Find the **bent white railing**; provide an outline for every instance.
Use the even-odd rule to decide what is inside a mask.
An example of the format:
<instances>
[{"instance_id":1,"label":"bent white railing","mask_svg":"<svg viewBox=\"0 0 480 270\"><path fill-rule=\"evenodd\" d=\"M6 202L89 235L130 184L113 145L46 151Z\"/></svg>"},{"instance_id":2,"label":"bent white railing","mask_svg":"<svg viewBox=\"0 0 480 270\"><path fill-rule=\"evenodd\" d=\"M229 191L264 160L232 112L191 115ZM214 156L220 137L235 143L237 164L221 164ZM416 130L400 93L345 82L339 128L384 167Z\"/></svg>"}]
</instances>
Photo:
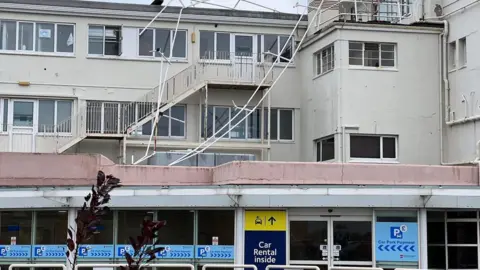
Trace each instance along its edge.
<instances>
[{"instance_id":1,"label":"bent white railing","mask_svg":"<svg viewBox=\"0 0 480 270\"><path fill-rule=\"evenodd\" d=\"M237 269L235 268L249 269L258 270L257 266L256 265L246 264L206 264L202 266L202 270L206 270L208 268L232 268Z\"/></svg>"},{"instance_id":2,"label":"bent white railing","mask_svg":"<svg viewBox=\"0 0 480 270\"><path fill-rule=\"evenodd\" d=\"M317 266L309 265L267 265L265 269L267 270L274 269L302 269L319 270L321 269Z\"/></svg>"}]
</instances>

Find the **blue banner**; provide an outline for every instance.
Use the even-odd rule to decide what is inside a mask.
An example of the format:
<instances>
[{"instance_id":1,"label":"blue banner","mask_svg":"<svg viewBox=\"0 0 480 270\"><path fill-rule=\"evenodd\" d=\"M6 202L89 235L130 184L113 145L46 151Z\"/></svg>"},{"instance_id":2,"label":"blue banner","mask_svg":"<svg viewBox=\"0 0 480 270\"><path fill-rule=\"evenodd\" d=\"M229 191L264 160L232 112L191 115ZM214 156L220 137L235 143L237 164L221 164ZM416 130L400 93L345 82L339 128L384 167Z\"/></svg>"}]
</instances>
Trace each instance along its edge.
<instances>
[{"instance_id":1,"label":"blue banner","mask_svg":"<svg viewBox=\"0 0 480 270\"><path fill-rule=\"evenodd\" d=\"M114 256L114 246L112 245L83 245L79 247L79 254L78 254L80 258L96 259L109 258L113 258Z\"/></svg>"},{"instance_id":2,"label":"blue banner","mask_svg":"<svg viewBox=\"0 0 480 270\"><path fill-rule=\"evenodd\" d=\"M417 223L409 222L404 223L396 222L376 222L375 227L376 253L376 261L403 262L418 262L418 227Z\"/></svg>"},{"instance_id":3,"label":"blue banner","mask_svg":"<svg viewBox=\"0 0 480 270\"><path fill-rule=\"evenodd\" d=\"M257 266L258 270L265 270L267 265L286 265L286 231L245 231L245 255L244 264L253 264Z\"/></svg>"},{"instance_id":4,"label":"blue banner","mask_svg":"<svg viewBox=\"0 0 480 270\"><path fill-rule=\"evenodd\" d=\"M169 259L193 259L194 257L194 246L190 245L159 245L156 247L164 247L164 250L156 254L158 258Z\"/></svg>"},{"instance_id":5,"label":"blue banner","mask_svg":"<svg viewBox=\"0 0 480 270\"><path fill-rule=\"evenodd\" d=\"M115 245L115 258L123 258L125 257L125 253L128 253L133 256L134 254L134 250L132 246L130 245Z\"/></svg>"},{"instance_id":6,"label":"blue banner","mask_svg":"<svg viewBox=\"0 0 480 270\"><path fill-rule=\"evenodd\" d=\"M3 246L0 246L0 258L30 258L31 256L31 249L32 249L31 245L7 245Z\"/></svg>"},{"instance_id":7,"label":"blue banner","mask_svg":"<svg viewBox=\"0 0 480 270\"><path fill-rule=\"evenodd\" d=\"M47 259L56 258L66 258L66 245L34 245L33 248L33 258L49 258Z\"/></svg>"},{"instance_id":8,"label":"blue banner","mask_svg":"<svg viewBox=\"0 0 480 270\"><path fill-rule=\"evenodd\" d=\"M194 257L201 259L211 259L230 260L234 259L234 246L220 245L212 245L208 246L196 246L196 256Z\"/></svg>"}]
</instances>

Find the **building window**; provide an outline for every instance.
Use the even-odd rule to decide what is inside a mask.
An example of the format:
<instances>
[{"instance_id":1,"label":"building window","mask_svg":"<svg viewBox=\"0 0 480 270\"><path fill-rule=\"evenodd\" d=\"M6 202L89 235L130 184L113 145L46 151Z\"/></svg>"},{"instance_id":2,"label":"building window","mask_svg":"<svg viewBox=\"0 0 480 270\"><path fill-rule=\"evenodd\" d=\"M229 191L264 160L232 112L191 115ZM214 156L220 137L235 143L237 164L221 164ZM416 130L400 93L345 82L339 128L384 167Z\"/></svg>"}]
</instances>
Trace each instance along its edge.
<instances>
[{"instance_id":1,"label":"building window","mask_svg":"<svg viewBox=\"0 0 480 270\"><path fill-rule=\"evenodd\" d=\"M232 127L238 123L238 125L231 130L224 138L231 139L260 139L260 130L261 112L258 108L244 120L242 120L248 112L243 111L235 118L234 118L239 112L241 110L234 107L214 106L209 106L207 113L207 137L210 137L218 131L217 137L220 137ZM202 113L202 125L201 127L202 137L205 137L205 111L203 108ZM227 126L230 120L234 120Z\"/></svg>"},{"instance_id":2,"label":"building window","mask_svg":"<svg viewBox=\"0 0 480 270\"><path fill-rule=\"evenodd\" d=\"M164 115L160 118L156 128L156 132L157 136L164 137L178 137L185 138L185 128L186 110L186 106L182 105L175 105L163 113ZM141 129L142 135L151 135L153 120L143 125Z\"/></svg>"},{"instance_id":3,"label":"building window","mask_svg":"<svg viewBox=\"0 0 480 270\"><path fill-rule=\"evenodd\" d=\"M293 37L289 42L289 36L269 35L258 35L258 48L257 50L259 54L257 62L263 62L273 57L272 62L277 61L276 57L279 53L285 47L279 61L280 62L288 63L292 57L293 51L294 45L293 47L294 42ZM267 55L268 52L272 53L273 55Z\"/></svg>"},{"instance_id":4,"label":"building window","mask_svg":"<svg viewBox=\"0 0 480 270\"><path fill-rule=\"evenodd\" d=\"M183 30L178 30L175 39L175 44L173 44L175 34L175 30L167 29L146 29L141 36L139 34L139 40L138 55L140 56L161 57L161 53L163 53L165 57L181 58L183 59L187 58L187 31ZM139 29L139 33L143 30Z\"/></svg>"},{"instance_id":5,"label":"building window","mask_svg":"<svg viewBox=\"0 0 480 270\"><path fill-rule=\"evenodd\" d=\"M333 136L316 141L316 160L317 162L322 161L326 161L335 159L335 139Z\"/></svg>"},{"instance_id":6,"label":"building window","mask_svg":"<svg viewBox=\"0 0 480 270\"><path fill-rule=\"evenodd\" d=\"M230 50L231 52L230 43L230 33L226 33L207 31L200 31L200 59L223 60L230 60Z\"/></svg>"},{"instance_id":7,"label":"building window","mask_svg":"<svg viewBox=\"0 0 480 270\"><path fill-rule=\"evenodd\" d=\"M74 51L74 25L70 24L39 22L0 21L0 50L9 51L26 51L35 52L58 53L67 53L72 54Z\"/></svg>"},{"instance_id":8,"label":"building window","mask_svg":"<svg viewBox=\"0 0 480 270\"><path fill-rule=\"evenodd\" d=\"M459 51L459 67L463 67L467 65L467 56L466 41L466 37L459 39L458 43Z\"/></svg>"},{"instance_id":9,"label":"building window","mask_svg":"<svg viewBox=\"0 0 480 270\"><path fill-rule=\"evenodd\" d=\"M349 42L349 65L354 66L377 67L385 67L390 68L395 67L395 45L393 44L378 43L356 42Z\"/></svg>"},{"instance_id":10,"label":"building window","mask_svg":"<svg viewBox=\"0 0 480 270\"><path fill-rule=\"evenodd\" d=\"M270 138L271 140L286 141L290 141L294 140L294 116L293 109L271 109L271 113ZM269 111L265 110L265 124L266 122L265 131L265 136L267 139L268 129L268 112Z\"/></svg>"},{"instance_id":11,"label":"building window","mask_svg":"<svg viewBox=\"0 0 480 270\"><path fill-rule=\"evenodd\" d=\"M38 133L71 133L71 124L72 108L73 102L68 100L39 100L39 104L38 127Z\"/></svg>"},{"instance_id":12,"label":"building window","mask_svg":"<svg viewBox=\"0 0 480 270\"><path fill-rule=\"evenodd\" d=\"M44 245L61 244L65 243L65 228L68 228L68 214L66 210L52 210L48 211L39 211L35 212L36 217L35 221L35 245Z\"/></svg>"},{"instance_id":13,"label":"building window","mask_svg":"<svg viewBox=\"0 0 480 270\"><path fill-rule=\"evenodd\" d=\"M88 55L98 55L121 56L122 52L121 48L122 30L121 26L96 26L90 25L88 35L89 36L88 43Z\"/></svg>"},{"instance_id":14,"label":"building window","mask_svg":"<svg viewBox=\"0 0 480 270\"><path fill-rule=\"evenodd\" d=\"M334 47L333 45L329 45L328 47L323 49L319 52L315 54L315 58L316 66L315 64L316 70L316 75L320 75L325 73L334 69Z\"/></svg>"},{"instance_id":15,"label":"building window","mask_svg":"<svg viewBox=\"0 0 480 270\"><path fill-rule=\"evenodd\" d=\"M370 159L391 160L395 160L398 158L397 153L397 136L376 136L364 135L350 134L350 158L355 159Z\"/></svg>"},{"instance_id":16,"label":"building window","mask_svg":"<svg viewBox=\"0 0 480 270\"><path fill-rule=\"evenodd\" d=\"M0 97L0 133L9 131L8 130L8 112L9 106L8 99L1 99Z\"/></svg>"},{"instance_id":17,"label":"building window","mask_svg":"<svg viewBox=\"0 0 480 270\"><path fill-rule=\"evenodd\" d=\"M454 70L456 67L456 41L449 43L448 48L448 64L449 70Z\"/></svg>"}]
</instances>

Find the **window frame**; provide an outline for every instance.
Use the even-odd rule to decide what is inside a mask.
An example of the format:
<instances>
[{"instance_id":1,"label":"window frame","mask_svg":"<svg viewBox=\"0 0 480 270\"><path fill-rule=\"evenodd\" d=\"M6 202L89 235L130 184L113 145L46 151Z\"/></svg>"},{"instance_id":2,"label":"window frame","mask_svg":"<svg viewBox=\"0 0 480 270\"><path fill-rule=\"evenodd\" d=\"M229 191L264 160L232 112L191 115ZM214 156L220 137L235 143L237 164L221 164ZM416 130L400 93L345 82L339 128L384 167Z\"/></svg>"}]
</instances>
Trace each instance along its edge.
<instances>
[{"instance_id":1,"label":"window frame","mask_svg":"<svg viewBox=\"0 0 480 270\"><path fill-rule=\"evenodd\" d=\"M123 54L122 41L123 43L123 25L97 24L88 24L87 29L87 52L86 52L88 57L110 57L117 58L122 56ZM108 27L114 27L119 29L119 39L118 43L119 47L118 52L116 55L107 55L105 54L106 42L106 28ZM88 51L90 51L90 27L103 27L103 34L102 38L103 50L102 54L92 54Z\"/></svg>"},{"instance_id":2,"label":"window frame","mask_svg":"<svg viewBox=\"0 0 480 270\"><path fill-rule=\"evenodd\" d=\"M270 139L271 141L282 142L294 142L295 140L295 109L281 108L271 108L270 111L276 110L277 112L276 123L277 121L277 138L272 138L271 134L271 130L270 123L268 123L268 117L268 109L265 110L266 117L265 118L265 122L269 124L266 126L265 130L265 134L266 134L265 138L268 139L269 132L270 134ZM281 127L280 126L281 121L280 112L283 111L291 111L292 115L292 127L291 125L292 131L292 139L281 139L280 132ZM270 114L271 116L271 111Z\"/></svg>"},{"instance_id":3,"label":"window frame","mask_svg":"<svg viewBox=\"0 0 480 270\"><path fill-rule=\"evenodd\" d=\"M0 98L0 134L8 134L9 129L8 126L8 110L10 110L9 99L7 98ZM5 102L7 102L7 114L5 115L4 112L5 107ZM5 124L4 121L5 117L6 117L7 122ZM6 130L4 130L4 125L6 125Z\"/></svg>"},{"instance_id":4,"label":"window frame","mask_svg":"<svg viewBox=\"0 0 480 270\"><path fill-rule=\"evenodd\" d=\"M38 103L37 108L38 112L37 114L37 118L41 117L40 116L40 101L44 100L53 101L54 101L54 131L52 132L48 132L40 131L40 124L38 123L37 122L38 126L35 134L42 135L47 135L58 134L66 136L68 135L72 135L73 124L72 123L72 119L74 115L74 102L73 100L53 99L39 99L35 101ZM62 101L67 101L71 102L70 121L70 132L58 132L58 102L64 102Z\"/></svg>"},{"instance_id":5,"label":"window frame","mask_svg":"<svg viewBox=\"0 0 480 270\"><path fill-rule=\"evenodd\" d=\"M246 117L244 121L245 134L245 138L232 138L231 135L232 130L228 133L228 137L225 136L219 140L243 141L250 141L254 142L261 141L261 122L259 125L259 131L258 129L259 138L249 138L249 126L250 122L249 117ZM216 127L215 123L216 113L216 108L224 108L222 109L229 108L228 113L229 117L227 122L230 122L232 119L232 110L236 110L236 107L232 107L227 105L209 105L212 109L213 114L212 117L212 137L216 132ZM202 140L205 137L203 125L204 125L204 121L205 105L202 106L202 111L200 114L201 119L200 120L200 133ZM256 110L258 114L260 123L261 121L261 110L257 108ZM234 120L239 120L244 117L248 113L246 110L244 116L239 116ZM233 126L229 123L228 130ZM225 132L224 128L221 133ZM239 112L234 113L235 116ZM206 118L208 119L208 114ZM214 138L219 138L218 136Z\"/></svg>"},{"instance_id":6,"label":"window frame","mask_svg":"<svg viewBox=\"0 0 480 270\"><path fill-rule=\"evenodd\" d=\"M387 70L396 70L398 65L397 60L398 56L397 55L397 43L381 42L360 41L356 41L350 40L348 43L349 47L348 50L349 54L352 50L350 47L350 44L354 43L357 44L362 44L362 64L360 65L350 64L351 56L348 57L348 61L349 68L375 69L376 70L380 69ZM379 49L378 50L379 58L378 56L379 65L378 67L372 66L366 66L365 63L365 45L368 44L374 44L378 45ZM393 62L393 66L382 66L382 46L385 45L393 46L393 55L394 57ZM359 51L357 50L353 50L354 51ZM391 51L386 51L389 52Z\"/></svg>"},{"instance_id":7,"label":"window frame","mask_svg":"<svg viewBox=\"0 0 480 270\"><path fill-rule=\"evenodd\" d=\"M319 76L325 74L334 70L335 68L335 54L334 45L333 43L329 45L328 45L319 51L314 54L314 60L315 76ZM327 62L327 70L323 71L323 52L326 52ZM332 62L330 62L331 66L330 70L329 68L329 64L328 59L329 54L331 56ZM330 51L330 54L327 53Z\"/></svg>"},{"instance_id":8,"label":"window frame","mask_svg":"<svg viewBox=\"0 0 480 270\"><path fill-rule=\"evenodd\" d=\"M0 20L0 28L2 22L15 22L15 50L1 49L0 47L0 53L9 54L23 54L44 55L67 56L75 56L76 52L76 23L69 23L46 21L35 21L21 20L8 19L4 20ZM54 27L54 52L46 52L36 50L37 38L37 30L38 24L52 24ZM73 51L71 52L59 52L57 47L58 41L58 25L65 26L71 26L73 29L72 33L73 37L73 45L72 43ZM20 23L26 23L33 24L33 34L32 32L33 45L32 50L23 50L19 49L19 34L20 30L19 27Z\"/></svg>"},{"instance_id":9,"label":"window frame","mask_svg":"<svg viewBox=\"0 0 480 270\"><path fill-rule=\"evenodd\" d=\"M335 135L331 135L315 140L315 148L317 152L316 155L315 160L316 158L316 162L328 162L335 161L336 159L336 154L335 143L336 145ZM322 156L323 148L323 144L321 144L325 141L329 140L332 139L333 139L334 146L333 157L334 158L330 159L323 160L323 154Z\"/></svg>"},{"instance_id":10,"label":"window frame","mask_svg":"<svg viewBox=\"0 0 480 270\"><path fill-rule=\"evenodd\" d=\"M175 33L175 29L163 28L146 28L145 31L148 30L152 30L153 32L153 50L154 50L150 56L144 55L140 55L140 32L144 29L142 28L137 28L138 32L137 33L136 44L137 48L136 52L136 56L140 58L147 59L156 59L161 58L161 55L157 55L155 43L156 41L156 30L169 30L170 32L169 40L170 42L170 57L166 57L166 58L176 60L184 60L188 59L188 30L186 29L178 29L177 32L185 32L185 38L186 36L185 45L185 57L174 57L173 54L174 47L173 36ZM176 37L175 39L175 43L177 41Z\"/></svg>"},{"instance_id":11,"label":"window frame","mask_svg":"<svg viewBox=\"0 0 480 270\"><path fill-rule=\"evenodd\" d=\"M157 134L154 136L159 138L180 139L186 139L186 132L187 125L186 127L187 113L187 106L184 104L175 104L175 105L169 108L168 111L168 115L165 114L165 112L164 112L164 116L161 117L163 118L167 118L168 120L168 135L166 136L162 136ZM172 135L172 121L176 121L180 123L182 123L180 121L172 119L171 114L171 109L174 107L183 107L183 113L184 117L183 124L183 136L176 136ZM140 133L145 136L151 136L148 134L143 134L143 125L140 129L139 133ZM138 104L136 107L136 119L138 119Z\"/></svg>"},{"instance_id":12,"label":"window frame","mask_svg":"<svg viewBox=\"0 0 480 270\"><path fill-rule=\"evenodd\" d=\"M399 159L399 153L398 136L396 135L381 135L367 134L363 134L351 133L349 136L349 157L350 162L377 162L394 163L398 163ZM354 137L374 137L379 138L380 144L380 158L367 158L355 157L351 157L351 139L352 135ZM395 141L395 158L384 158L383 147L383 139L386 138L393 138Z\"/></svg>"},{"instance_id":13,"label":"window frame","mask_svg":"<svg viewBox=\"0 0 480 270\"><path fill-rule=\"evenodd\" d=\"M282 48L281 43L281 38L284 37L288 39L290 35L270 34L257 34L257 42L256 46L261 46L257 50L258 57L256 57L256 61L261 64L265 64L265 57L264 53L267 51L264 51L265 45L265 35L272 36L276 36L277 38L277 50L278 54L280 52ZM290 41L291 43L292 52L291 52L293 56L293 54L295 50L295 39L293 35ZM288 65L288 61L284 60L287 62L281 62L281 58L276 65ZM295 64L295 59L291 60L291 64ZM255 44L255 39L254 42Z\"/></svg>"},{"instance_id":14,"label":"window frame","mask_svg":"<svg viewBox=\"0 0 480 270\"><path fill-rule=\"evenodd\" d=\"M229 63L233 60L232 58L232 54L233 56L235 52L231 52L232 43L232 39L234 35L234 33L218 31L204 30L199 30L199 60L202 61L212 61L224 63ZM205 33L209 32L214 34L214 46L213 44L214 49L213 54L213 58L208 57L204 57L203 58L201 48L200 50L201 36L202 32L206 32ZM229 36L229 42L228 47L230 48L228 54L229 52L229 57L228 59L218 58L218 52L217 47L218 37L217 39L218 34L228 34Z\"/></svg>"}]
</instances>

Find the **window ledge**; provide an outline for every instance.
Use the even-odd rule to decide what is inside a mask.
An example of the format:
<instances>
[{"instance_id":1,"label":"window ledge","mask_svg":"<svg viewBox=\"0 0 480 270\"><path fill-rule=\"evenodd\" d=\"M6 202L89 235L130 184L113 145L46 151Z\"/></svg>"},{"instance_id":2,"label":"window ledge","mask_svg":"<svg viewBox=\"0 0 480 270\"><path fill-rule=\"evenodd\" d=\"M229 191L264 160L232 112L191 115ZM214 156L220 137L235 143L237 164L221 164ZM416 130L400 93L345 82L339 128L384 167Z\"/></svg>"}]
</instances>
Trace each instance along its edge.
<instances>
[{"instance_id":1,"label":"window ledge","mask_svg":"<svg viewBox=\"0 0 480 270\"><path fill-rule=\"evenodd\" d=\"M320 74L315 75L313 78L313 80L317 80L316 79L330 73L334 71L336 69L332 69L328 71Z\"/></svg>"},{"instance_id":2,"label":"window ledge","mask_svg":"<svg viewBox=\"0 0 480 270\"><path fill-rule=\"evenodd\" d=\"M271 140L271 143L286 144L295 144L295 141L293 140Z\"/></svg>"},{"instance_id":3,"label":"window ledge","mask_svg":"<svg viewBox=\"0 0 480 270\"><path fill-rule=\"evenodd\" d=\"M396 72L400 71L396 68L390 68L374 67L356 66L349 66L349 69L352 70L361 70L378 71Z\"/></svg>"},{"instance_id":4,"label":"window ledge","mask_svg":"<svg viewBox=\"0 0 480 270\"><path fill-rule=\"evenodd\" d=\"M75 54L73 53L62 53L46 52L26 51L20 51L0 50L0 54L13 55L33 56L61 57L71 58L75 58Z\"/></svg>"},{"instance_id":5,"label":"window ledge","mask_svg":"<svg viewBox=\"0 0 480 270\"><path fill-rule=\"evenodd\" d=\"M114 56L103 56L97 55L99 56L93 55L87 55L86 59L91 59L110 60L115 60L132 61L136 61L155 62L161 62L161 58L138 57L134 57ZM171 59L170 62L173 63L189 63L188 59Z\"/></svg>"},{"instance_id":6,"label":"window ledge","mask_svg":"<svg viewBox=\"0 0 480 270\"><path fill-rule=\"evenodd\" d=\"M467 67L466 63L465 65L463 65L456 70L462 70L467 68Z\"/></svg>"},{"instance_id":7,"label":"window ledge","mask_svg":"<svg viewBox=\"0 0 480 270\"><path fill-rule=\"evenodd\" d=\"M38 132L37 131L36 136L47 137L54 137L58 136L65 137L71 137L74 135L71 133L50 133Z\"/></svg>"},{"instance_id":8,"label":"window ledge","mask_svg":"<svg viewBox=\"0 0 480 270\"><path fill-rule=\"evenodd\" d=\"M198 63L202 64L206 64L206 65L210 64L223 65L233 65L234 63L234 61L226 60L210 60L200 59L199 58ZM287 66L287 63L281 63L273 65L278 68L283 68ZM258 62L254 61L252 63L259 67L261 67L265 66L265 63ZM287 67L290 68L296 68L296 64L292 63ZM246 63L242 63L243 66Z\"/></svg>"},{"instance_id":9,"label":"window ledge","mask_svg":"<svg viewBox=\"0 0 480 270\"><path fill-rule=\"evenodd\" d=\"M370 159L364 158L366 159L358 158L350 158L349 162L354 163L371 163L388 164L399 164L399 162L400 161L391 159L392 160L386 159Z\"/></svg>"}]
</instances>

